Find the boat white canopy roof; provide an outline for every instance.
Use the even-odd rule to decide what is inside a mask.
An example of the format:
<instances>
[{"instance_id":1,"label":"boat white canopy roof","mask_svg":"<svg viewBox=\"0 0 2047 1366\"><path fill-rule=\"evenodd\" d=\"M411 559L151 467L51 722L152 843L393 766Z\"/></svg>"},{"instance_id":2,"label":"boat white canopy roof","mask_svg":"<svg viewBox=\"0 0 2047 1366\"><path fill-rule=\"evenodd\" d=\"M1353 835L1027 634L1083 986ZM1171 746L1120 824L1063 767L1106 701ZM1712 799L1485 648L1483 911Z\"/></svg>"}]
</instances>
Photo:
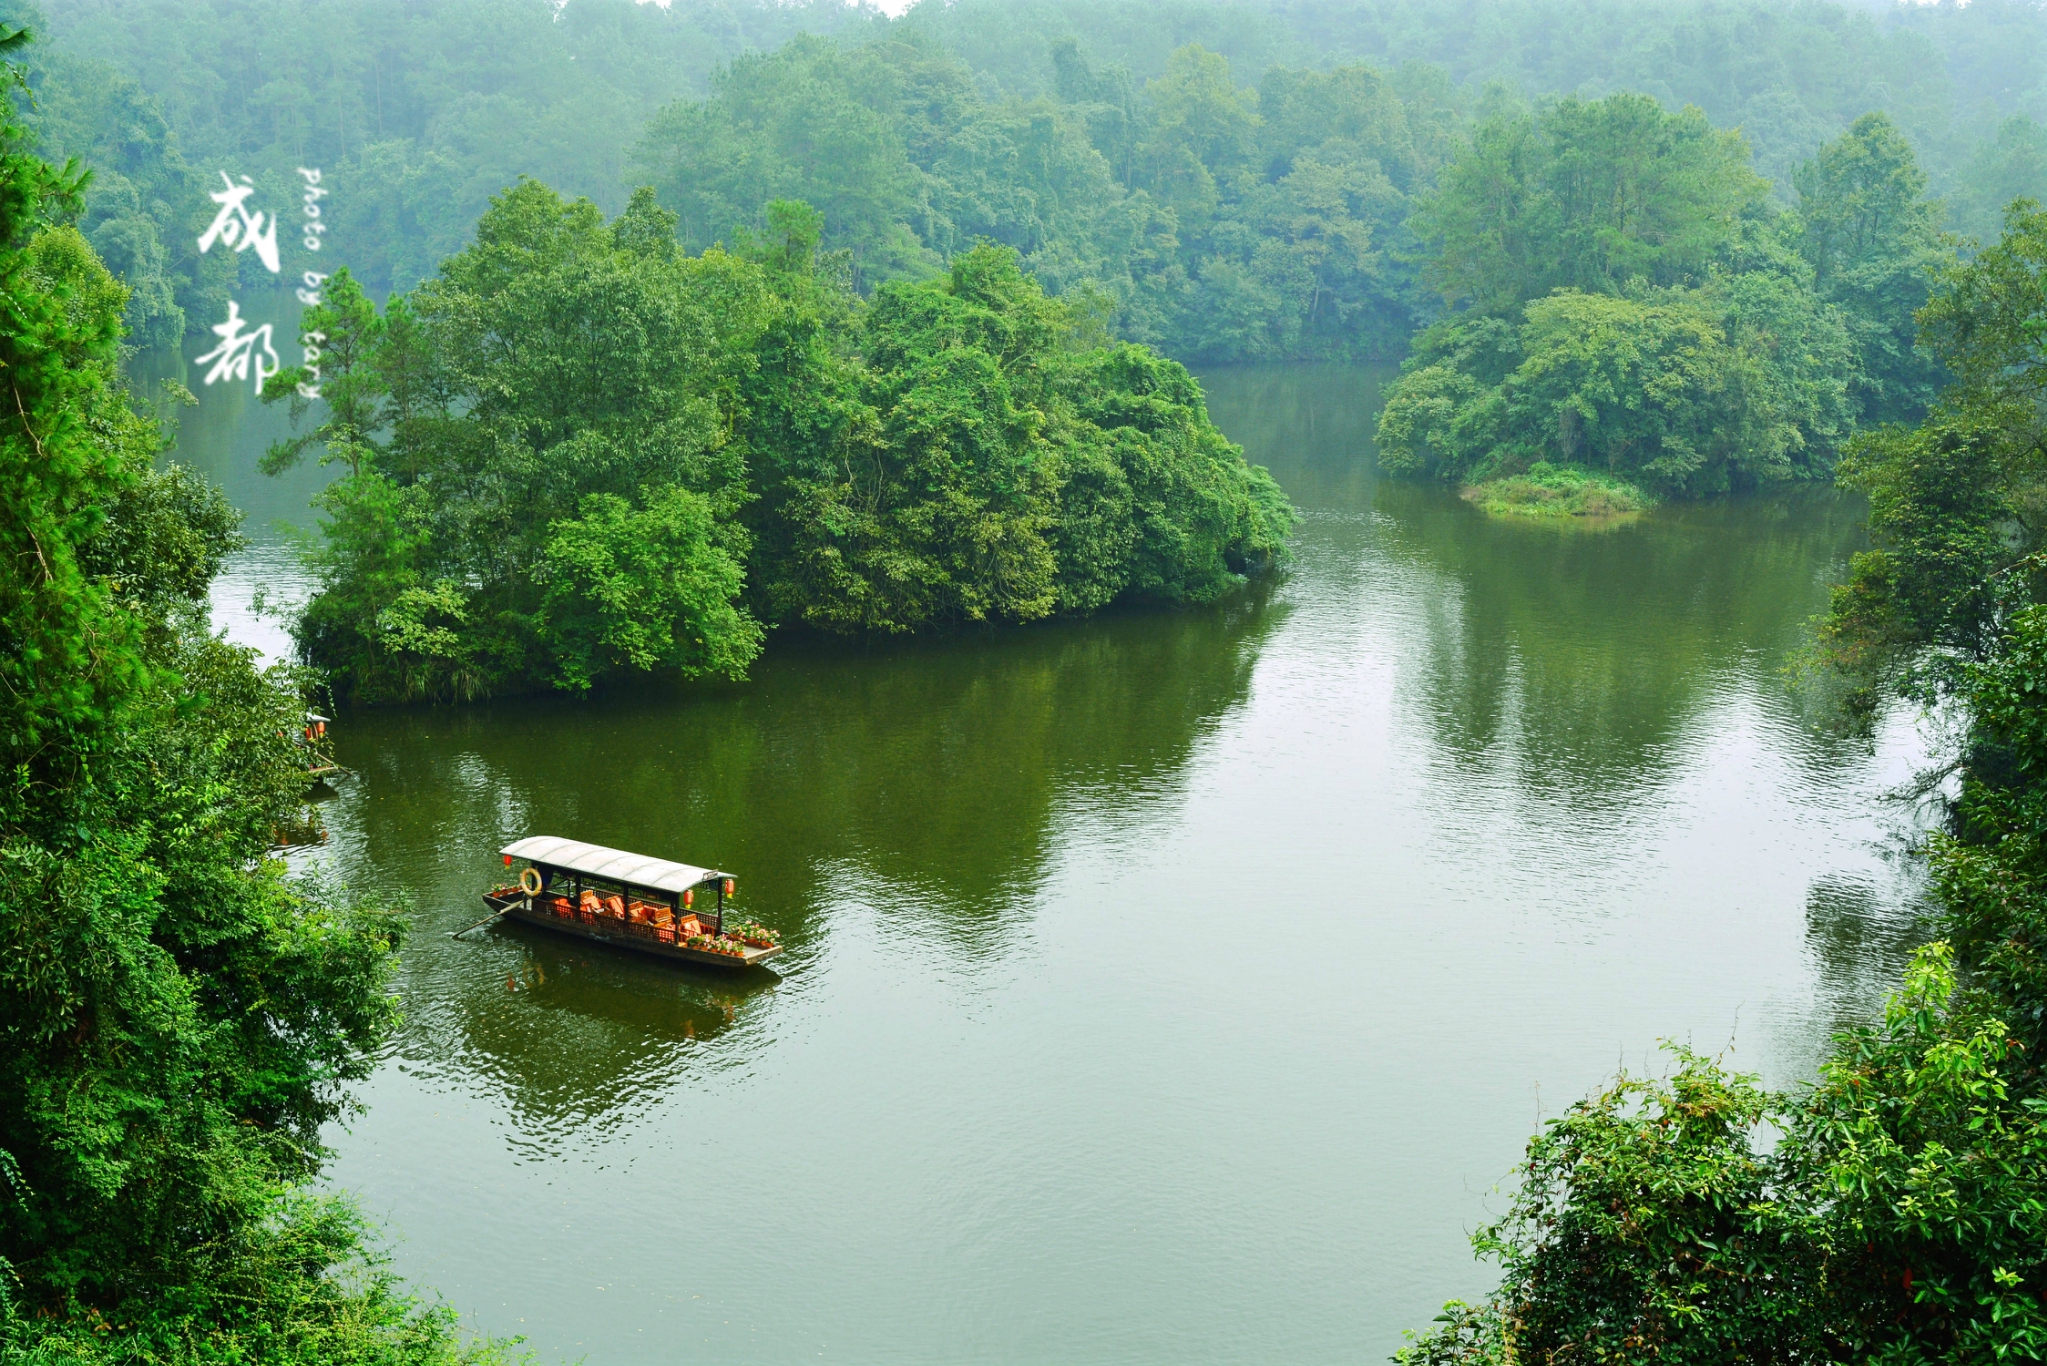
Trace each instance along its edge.
<instances>
[{"instance_id":1,"label":"boat white canopy roof","mask_svg":"<svg viewBox=\"0 0 2047 1366\"><path fill-rule=\"evenodd\" d=\"M500 853L536 864L651 890L678 893L707 881L730 876L722 872L568 839L544 836L527 838L504 847Z\"/></svg>"}]
</instances>

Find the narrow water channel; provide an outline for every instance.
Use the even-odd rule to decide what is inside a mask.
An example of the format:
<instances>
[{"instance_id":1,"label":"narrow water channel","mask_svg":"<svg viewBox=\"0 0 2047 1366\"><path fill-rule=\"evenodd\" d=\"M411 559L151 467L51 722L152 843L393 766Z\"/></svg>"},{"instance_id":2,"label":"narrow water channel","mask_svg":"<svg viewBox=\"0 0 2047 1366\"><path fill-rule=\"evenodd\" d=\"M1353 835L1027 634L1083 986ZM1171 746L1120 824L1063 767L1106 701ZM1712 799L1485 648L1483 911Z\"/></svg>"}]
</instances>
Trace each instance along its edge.
<instances>
[{"instance_id":1,"label":"narrow water channel","mask_svg":"<svg viewBox=\"0 0 2047 1366\"><path fill-rule=\"evenodd\" d=\"M1858 536L1859 508L1826 490L1670 510L1604 534L1490 523L1449 495L1379 480L1369 441L1379 370L1295 367L1209 375L1216 419L1279 477L1305 512L1292 573L1218 606L869 648L777 642L747 685L345 716L338 756L357 773L324 808L334 838L317 858L360 889L408 898L417 930L401 974L407 1023L342 1131L334 1178L392 1228L396 1263L492 1332L525 1334L542 1359L605 1362L1348 1362L1381 1359L1447 1298L1487 1287L1465 1244L1534 1126L1621 1066L1655 1065L1658 1039L1688 1041L1784 1084L1808 1076L1829 1029L1871 1012L1913 937L1913 880L1895 853L1905 817L1880 798L1911 771L1919 741L1903 717L1867 745L1818 734L1784 685L1782 664ZM737 871L740 908L788 935L780 973L745 981L642 963L516 927L446 938L477 915L503 841L556 833ZM229 485L261 541L221 586L221 619L252 640L278 628L243 609L255 586L287 599L297 581L271 518L297 519L318 473L266 485L252 471L263 428L282 420L208 392L185 426L186 457Z\"/></svg>"}]
</instances>

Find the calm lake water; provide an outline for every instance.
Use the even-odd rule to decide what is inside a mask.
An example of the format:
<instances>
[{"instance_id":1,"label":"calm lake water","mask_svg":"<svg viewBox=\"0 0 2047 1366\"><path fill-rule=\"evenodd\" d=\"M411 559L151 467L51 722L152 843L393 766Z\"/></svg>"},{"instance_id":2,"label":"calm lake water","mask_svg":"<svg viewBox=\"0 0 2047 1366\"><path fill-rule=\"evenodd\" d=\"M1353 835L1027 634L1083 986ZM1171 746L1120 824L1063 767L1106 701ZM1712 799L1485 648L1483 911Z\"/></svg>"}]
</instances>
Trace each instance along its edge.
<instances>
[{"instance_id":1,"label":"calm lake water","mask_svg":"<svg viewBox=\"0 0 2047 1366\"><path fill-rule=\"evenodd\" d=\"M1449 495L1380 480L1369 441L1381 370L1290 367L1210 375L1215 418L1282 480L1304 512L1293 572L1221 606L865 648L777 642L746 685L346 716L338 756L357 773L324 808L334 837L316 856L360 889L409 898L418 930L400 975L407 1021L336 1145L334 1179L390 1225L397 1264L493 1333L524 1333L543 1360L773 1362L1352 1362L1382 1358L1447 1299L1491 1284L1465 1244L1534 1127L1621 1066L1657 1066L1658 1039L1689 1041L1787 1085L1808 1076L1830 1029L1872 1012L1913 938L1914 880L1897 850L1909 815L1882 800L1919 758L1909 717L1888 723L1873 747L1817 734L1783 684L1782 663L1859 535L1859 506L1827 490L1677 509L1598 535L1489 522ZM779 974L740 979L646 964L517 927L446 937L477 917L504 841L554 832L737 871L740 908L787 934ZM252 462L283 416L212 390L185 420L184 452L249 507L259 544L222 581L219 616L239 637L277 645L280 627L246 603L304 591L276 519L301 521L318 472L266 483Z\"/></svg>"}]
</instances>

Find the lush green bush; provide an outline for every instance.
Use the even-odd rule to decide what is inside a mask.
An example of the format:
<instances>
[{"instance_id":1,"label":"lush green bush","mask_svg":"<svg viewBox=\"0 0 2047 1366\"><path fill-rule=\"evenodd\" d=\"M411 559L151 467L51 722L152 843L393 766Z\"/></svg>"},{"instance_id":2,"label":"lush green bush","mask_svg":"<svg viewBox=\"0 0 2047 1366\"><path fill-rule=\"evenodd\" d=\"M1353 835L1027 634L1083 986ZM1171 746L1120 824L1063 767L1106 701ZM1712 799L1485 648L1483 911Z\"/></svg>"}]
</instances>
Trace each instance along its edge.
<instances>
[{"instance_id":1,"label":"lush green bush","mask_svg":"<svg viewBox=\"0 0 2047 1366\"><path fill-rule=\"evenodd\" d=\"M1575 1105L1531 1143L1507 1217L1477 1234L1474 1245L1503 1265L1503 1284L1483 1306L1451 1305L1436 1327L1398 1355L1408 1365L1599 1360L1956 1363L2039 1359L2047 1350L2047 1131L2031 1032L2006 1023L2036 1011L2039 997L1959 982L1948 943L1921 950L1880 1023L1841 1035L1816 1087L1801 1095L1772 1094L1683 1049L1669 1080L1623 1078L1607 1091ZM2034 940L2046 924L2037 899L1995 927ZM1942 855L1942 889L1954 906L1956 866L1952 852Z\"/></svg>"}]
</instances>

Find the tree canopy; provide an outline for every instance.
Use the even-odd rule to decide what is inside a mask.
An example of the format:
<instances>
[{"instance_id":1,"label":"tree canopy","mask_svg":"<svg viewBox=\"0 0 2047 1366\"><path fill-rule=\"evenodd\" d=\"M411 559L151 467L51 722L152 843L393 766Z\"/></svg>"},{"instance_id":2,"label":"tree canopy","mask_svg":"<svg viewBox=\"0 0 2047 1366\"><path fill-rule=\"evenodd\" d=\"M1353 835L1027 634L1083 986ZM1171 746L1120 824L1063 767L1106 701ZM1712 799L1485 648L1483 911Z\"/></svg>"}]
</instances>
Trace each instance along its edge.
<instances>
[{"instance_id":1,"label":"tree canopy","mask_svg":"<svg viewBox=\"0 0 2047 1366\"><path fill-rule=\"evenodd\" d=\"M1438 187L1417 205L1415 232L1432 245L1428 276L1449 302L1499 313L1559 289L1612 294L1637 281L1661 288L1697 284L1736 237L1742 216L1761 210L1769 185L1749 167L1749 151L1738 134L1714 131L1696 107L1670 114L1647 95L1619 94L1594 102L1569 97L1539 113L1493 118L1475 129L1469 146L1446 167Z\"/></svg>"},{"instance_id":2,"label":"tree canopy","mask_svg":"<svg viewBox=\"0 0 2047 1366\"><path fill-rule=\"evenodd\" d=\"M1388 387L1379 428L1381 459L1394 472L1472 483L1516 474L1537 463L1586 465L1662 493L1698 494L1826 475L1858 424L1910 411L1936 367L1912 349L1913 286L1942 248L1910 156L1881 117L1863 121L1800 175L1809 192L1798 212L1771 209L1739 138L1710 130L1694 110L1668 115L1644 97L1619 95L1594 103L1566 100L1539 116L1504 115L1480 127L1417 213L1435 282L1460 309L1418 336L1400 378Z\"/></svg>"}]
</instances>

